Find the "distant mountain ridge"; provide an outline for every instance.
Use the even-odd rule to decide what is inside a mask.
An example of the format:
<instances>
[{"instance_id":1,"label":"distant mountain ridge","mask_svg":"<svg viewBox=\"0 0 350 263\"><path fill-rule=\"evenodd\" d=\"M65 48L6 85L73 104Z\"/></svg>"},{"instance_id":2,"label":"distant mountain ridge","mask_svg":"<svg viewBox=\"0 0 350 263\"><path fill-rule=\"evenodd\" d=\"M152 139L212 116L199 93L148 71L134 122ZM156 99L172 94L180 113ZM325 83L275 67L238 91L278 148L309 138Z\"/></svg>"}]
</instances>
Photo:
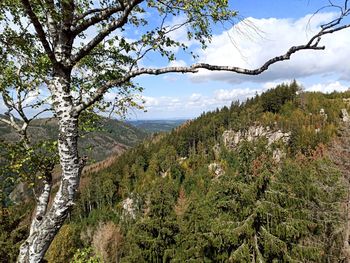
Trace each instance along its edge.
<instances>
[{"instance_id":1,"label":"distant mountain ridge","mask_svg":"<svg viewBox=\"0 0 350 263\"><path fill-rule=\"evenodd\" d=\"M122 121L105 118L102 118L99 123L100 130L91 132L83 136L79 140L79 149L82 155L87 155L91 160L100 161L106 158L112 154L119 154L121 149L125 149L134 146L141 141L147 136L147 133L141 129ZM43 118L41 119L33 120L28 130L30 138L34 141L38 141L44 139L56 139L58 134L57 120L54 118ZM10 127L0 122L0 139L7 141L17 141L19 138L18 134Z\"/></svg>"},{"instance_id":2,"label":"distant mountain ridge","mask_svg":"<svg viewBox=\"0 0 350 263\"><path fill-rule=\"evenodd\" d=\"M187 119L170 119L160 120L154 119L156 120L129 120L126 122L132 125L149 133L152 133L166 131L170 131L175 128L189 120Z\"/></svg>"}]
</instances>

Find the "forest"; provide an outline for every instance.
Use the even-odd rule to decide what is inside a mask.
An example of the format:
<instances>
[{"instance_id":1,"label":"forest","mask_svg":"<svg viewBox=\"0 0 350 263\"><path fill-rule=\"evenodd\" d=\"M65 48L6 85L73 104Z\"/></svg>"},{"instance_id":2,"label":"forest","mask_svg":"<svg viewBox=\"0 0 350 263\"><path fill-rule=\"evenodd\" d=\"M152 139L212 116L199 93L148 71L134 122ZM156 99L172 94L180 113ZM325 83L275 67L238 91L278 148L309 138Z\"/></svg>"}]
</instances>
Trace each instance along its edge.
<instances>
[{"instance_id":1,"label":"forest","mask_svg":"<svg viewBox=\"0 0 350 263\"><path fill-rule=\"evenodd\" d=\"M349 100L350 92L324 94L317 92L306 92L295 82L281 84L244 102L234 101L230 106L203 114L198 118L183 124L169 133L155 133L152 137L127 151L113 162L92 173L84 173L80 185L80 192L75 206L64 225L52 243L45 258L49 262L340 262L346 257L343 245L348 222L347 211L349 176L348 156L350 127L342 115L342 110L350 110ZM28 201L25 206L7 205L1 209L0 257L5 262L15 261L19 245L27 234L33 202ZM279 132L287 135L287 139L268 140L269 133L250 137L243 137L231 148L224 141L225 132L246 132L252 127L269 127L270 133ZM274 155L278 149L279 159Z\"/></svg>"}]
</instances>

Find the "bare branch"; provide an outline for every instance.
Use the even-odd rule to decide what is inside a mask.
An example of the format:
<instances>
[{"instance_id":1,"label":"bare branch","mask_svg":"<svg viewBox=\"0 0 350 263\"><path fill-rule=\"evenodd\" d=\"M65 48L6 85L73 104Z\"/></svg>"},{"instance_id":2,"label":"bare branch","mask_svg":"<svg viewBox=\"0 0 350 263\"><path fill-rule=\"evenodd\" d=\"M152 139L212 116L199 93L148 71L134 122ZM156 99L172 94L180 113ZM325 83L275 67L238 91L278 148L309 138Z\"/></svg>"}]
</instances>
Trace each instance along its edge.
<instances>
[{"instance_id":1,"label":"bare branch","mask_svg":"<svg viewBox=\"0 0 350 263\"><path fill-rule=\"evenodd\" d=\"M0 117L0 122L4 123L4 124L8 125L13 128L17 131L21 130L21 129L17 124L16 122L12 122L10 117L10 119L7 119Z\"/></svg>"},{"instance_id":2,"label":"bare branch","mask_svg":"<svg viewBox=\"0 0 350 263\"><path fill-rule=\"evenodd\" d=\"M144 0L135 0L125 7L123 14L115 21L110 24L104 28L87 44L82 48L73 56L72 61L72 65L76 64L78 61L86 55L100 43L106 37L115 30L125 25L127 22L128 17L135 6L136 6Z\"/></svg>"},{"instance_id":3,"label":"bare branch","mask_svg":"<svg viewBox=\"0 0 350 263\"><path fill-rule=\"evenodd\" d=\"M73 22L74 16L75 5L73 0L64 0L66 1L62 1L62 13L63 17L62 19L63 25L63 29L67 31L69 31L71 30L71 26Z\"/></svg>"},{"instance_id":4,"label":"bare branch","mask_svg":"<svg viewBox=\"0 0 350 263\"><path fill-rule=\"evenodd\" d=\"M349 28L350 24L338 26L345 16L349 14L350 10L344 10L338 18L321 26L321 30L313 36L310 39L305 45L293 46L284 54L267 60L261 67L254 69L247 69L238 67L213 65L204 63L198 63L188 67L175 67L153 68L143 68L130 71L125 75L119 79L107 82L105 85L101 86L89 100L76 106L76 110L78 113L100 100L107 91L112 87L117 87L137 76L146 74L153 75L159 75L169 73L196 73L200 69L206 69L212 71L221 71L232 72L245 75L258 75L264 72L272 65L278 62L289 60L293 54L303 50L324 50L325 46L319 46L320 41L323 36L329 34Z\"/></svg>"},{"instance_id":5,"label":"bare branch","mask_svg":"<svg viewBox=\"0 0 350 263\"><path fill-rule=\"evenodd\" d=\"M33 24L37 34L46 52L50 59L53 63L56 63L56 59L54 54L51 48L47 39L46 40L46 35L42 26L38 18L32 9L31 5L28 0L21 0L22 3L30 19Z\"/></svg>"},{"instance_id":6,"label":"bare branch","mask_svg":"<svg viewBox=\"0 0 350 263\"><path fill-rule=\"evenodd\" d=\"M93 13L99 13L89 18L78 25L72 30L73 35L77 35L81 33L91 26L92 26L100 22L109 18L114 14L121 11L124 11L124 6L113 6L115 7L110 7L102 9L96 9L90 10L86 13L83 16L83 17ZM77 18L74 20L77 21ZM78 19L81 20L82 18Z\"/></svg>"},{"instance_id":7,"label":"bare branch","mask_svg":"<svg viewBox=\"0 0 350 263\"><path fill-rule=\"evenodd\" d=\"M76 107L76 111L80 112L93 104L97 101L101 99L105 92L110 88L119 86L124 83L137 76L146 74L153 75L159 75L169 73L197 73L199 69L206 69L212 71L224 71L247 75L258 75L267 70L271 65L284 60L289 60L292 54L302 50L322 50L326 48L322 46L317 46L318 42L315 43L315 44L295 46L291 47L285 54L273 58L264 63L261 67L254 69L247 69L238 67L226 66L213 65L204 63L198 63L188 67L179 67L151 68L143 68L132 71L128 73L123 77L117 80L111 81L108 82L97 90L92 98L88 101L81 104Z\"/></svg>"},{"instance_id":8,"label":"bare branch","mask_svg":"<svg viewBox=\"0 0 350 263\"><path fill-rule=\"evenodd\" d=\"M73 20L73 25L75 26L79 21L92 14L105 11L108 8L98 8L94 9L90 9L83 13L79 15L76 15Z\"/></svg>"},{"instance_id":9,"label":"bare branch","mask_svg":"<svg viewBox=\"0 0 350 263\"><path fill-rule=\"evenodd\" d=\"M30 118L29 121L30 122L35 119L40 115L44 113L45 112L51 111L52 109L47 108L45 109L44 109L40 111L34 115L32 115L34 116Z\"/></svg>"},{"instance_id":10,"label":"bare branch","mask_svg":"<svg viewBox=\"0 0 350 263\"><path fill-rule=\"evenodd\" d=\"M23 110L22 104L27 97L28 93L28 90L26 90L23 99L22 96L20 88L17 87L16 89L17 97L17 103L14 103L13 101L13 107L23 120L26 124L28 121L28 119Z\"/></svg>"}]
</instances>

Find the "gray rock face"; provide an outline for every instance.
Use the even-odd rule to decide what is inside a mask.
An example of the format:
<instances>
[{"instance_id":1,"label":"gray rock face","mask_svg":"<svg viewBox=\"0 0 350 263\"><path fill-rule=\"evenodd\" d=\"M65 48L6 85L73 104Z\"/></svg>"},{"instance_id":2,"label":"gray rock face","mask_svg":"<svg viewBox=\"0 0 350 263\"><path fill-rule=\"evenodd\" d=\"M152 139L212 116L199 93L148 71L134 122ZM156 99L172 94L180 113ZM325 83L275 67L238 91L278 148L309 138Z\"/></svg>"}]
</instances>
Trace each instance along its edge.
<instances>
[{"instance_id":1,"label":"gray rock face","mask_svg":"<svg viewBox=\"0 0 350 263\"><path fill-rule=\"evenodd\" d=\"M348 113L346 109L345 108L341 110L341 115L343 122L349 122L350 118Z\"/></svg>"},{"instance_id":2,"label":"gray rock face","mask_svg":"<svg viewBox=\"0 0 350 263\"><path fill-rule=\"evenodd\" d=\"M213 173L215 178L217 178L223 175L225 172L220 163L210 163L208 167L209 171Z\"/></svg>"},{"instance_id":3,"label":"gray rock face","mask_svg":"<svg viewBox=\"0 0 350 263\"><path fill-rule=\"evenodd\" d=\"M225 146L230 149L235 149L241 141L248 141L248 142L256 140L259 138L263 137L267 138L268 142L268 146L277 141L281 140L285 143L289 141L291 132L285 133L280 130L272 131L270 127L256 126L251 126L248 130L244 131L237 131L230 130L224 131L223 135L223 141Z\"/></svg>"},{"instance_id":4,"label":"gray rock face","mask_svg":"<svg viewBox=\"0 0 350 263\"><path fill-rule=\"evenodd\" d=\"M343 98L343 102L344 102L348 105L350 105L350 98Z\"/></svg>"},{"instance_id":5,"label":"gray rock face","mask_svg":"<svg viewBox=\"0 0 350 263\"><path fill-rule=\"evenodd\" d=\"M214 157L217 161L220 157L220 146L219 144L215 144L212 149L214 154Z\"/></svg>"},{"instance_id":6,"label":"gray rock face","mask_svg":"<svg viewBox=\"0 0 350 263\"><path fill-rule=\"evenodd\" d=\"M228 130L223 133L223 140L224 144L228 149L232 150L236 149L239 143L243 141L248 141L248 142L256 140L264 136L268 141L266 148L269 149L272 144L279 141L286 143L290 140L291 132L284 133L280 130L273 130L269 127L257 126L251 126L245 131L238 131ZM286 154L280 149L275 149L273 152L273 158L276 162L280 162L280 161Z\"/></svg>"},{"instance_id":7,"label":"gray rock face","mask_svg":"<svg viewBox=\"0 0 350 263\"><path fill-rule=\"evenodd\" d=\"M136 210L137 210L135 202L132 198L128 197L122 201L123 212L124 216L127 216L132 218L133 219L137 218L136 217Z\"/></svg>"},{"instance_id":8,"label":"gray rock face","mask_svg":"<svg viewBox=\"0 0 350 263\"><path fill-rule=\"evenodd\" d=\"M281 150L277 148L277 150L276 148L273 152L273 158L277 163L281 161L282 158L286 156L286 153Z\"/></svg>"},{"instance_id":9,"label":"gray rock face","mask_svg":"<svg viewBox=\"0 0 350 263\"><path fill-rule=\"evenodd\" d=\"M321 108L319 113L320 113L321 116L323 116L325 121L327 120L328 116L325 112L326 111L322 108Z\"/></svg>"}]
</instances>

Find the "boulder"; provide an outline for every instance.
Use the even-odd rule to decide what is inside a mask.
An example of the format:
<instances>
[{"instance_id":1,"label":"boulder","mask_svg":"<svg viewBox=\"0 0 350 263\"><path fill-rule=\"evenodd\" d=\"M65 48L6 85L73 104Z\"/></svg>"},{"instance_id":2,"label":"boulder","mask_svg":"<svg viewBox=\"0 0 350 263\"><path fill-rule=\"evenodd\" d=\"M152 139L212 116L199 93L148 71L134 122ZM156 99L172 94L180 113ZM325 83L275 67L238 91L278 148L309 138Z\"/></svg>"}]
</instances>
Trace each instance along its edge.
<instances>
[{"instance_id":1,"label":"boulder","mask_svg":"<svg viewBox=\"0 0 350 263\"><path fill-rule=\"evenodd\" d=\"M321 107L319 114L324 117L324 120L327 120L328 116L325 112L326 111L322 108Z\"/></svg>"},{"instance_id":2,"label":"boulder","mask_svg":"<svg viewBox=\"0 0 350 263\"><path fill-rule=\"evenodd\" d=\"M276 148L273 152L273 158L277 163L281 161L282 158L286 156L286 153L281 150L277 148L277 150Z\"/></svg>"},{"instance_id":3,"label":"boulder","mask_svg":"<svg viewBox=\"0 0 350 263\"><path fill-rule=\"evenodd\" d=\"M344 108L345 109L341 109L341 115L343 122L349 122L350 118L348 113L346 109Z\"/></svg>"},{"instance_id":4,"label":"boulder","mask_svg":"<svg viewBox=\"0 0 350 263\"><path fill-rule=\"evenodd\" d=\"M289 141L291 132L285 133L280 130L276 130L274 131L269 128L271 127L255 126L251 126L245 131L238 131L230 130L224 131L223 135L223 140L224 144L228 149L232 149L236 148L238 144L242 141L253 141L263 137L267 138L268 142L268 146L275 142L281 140L285 143Z\"/></svg>"},{"instance_id":5,"label":"boulder","mask_svg":"<svg viewBox=\"0 0 350 263\"><path fill-rule=\"evenodd\" d=\"M224 175L225 172L220 163L212 163L208 165L208 168L211 173L213 173L215 178L217 178L223 175Z\"/></svg>"},{"instance_id":6,"label":"boulder","mask_svg":"<svg viewBox=\"0 0 350 263\"><path fill-rule=\"evenodd\" d=\"M124 216L127 216L132 218L133 219L137 218L136 217L136 213L137 209L135 202L133 198L128 197L122 201L123 213Z\"/></svg>"}]
</instances>

